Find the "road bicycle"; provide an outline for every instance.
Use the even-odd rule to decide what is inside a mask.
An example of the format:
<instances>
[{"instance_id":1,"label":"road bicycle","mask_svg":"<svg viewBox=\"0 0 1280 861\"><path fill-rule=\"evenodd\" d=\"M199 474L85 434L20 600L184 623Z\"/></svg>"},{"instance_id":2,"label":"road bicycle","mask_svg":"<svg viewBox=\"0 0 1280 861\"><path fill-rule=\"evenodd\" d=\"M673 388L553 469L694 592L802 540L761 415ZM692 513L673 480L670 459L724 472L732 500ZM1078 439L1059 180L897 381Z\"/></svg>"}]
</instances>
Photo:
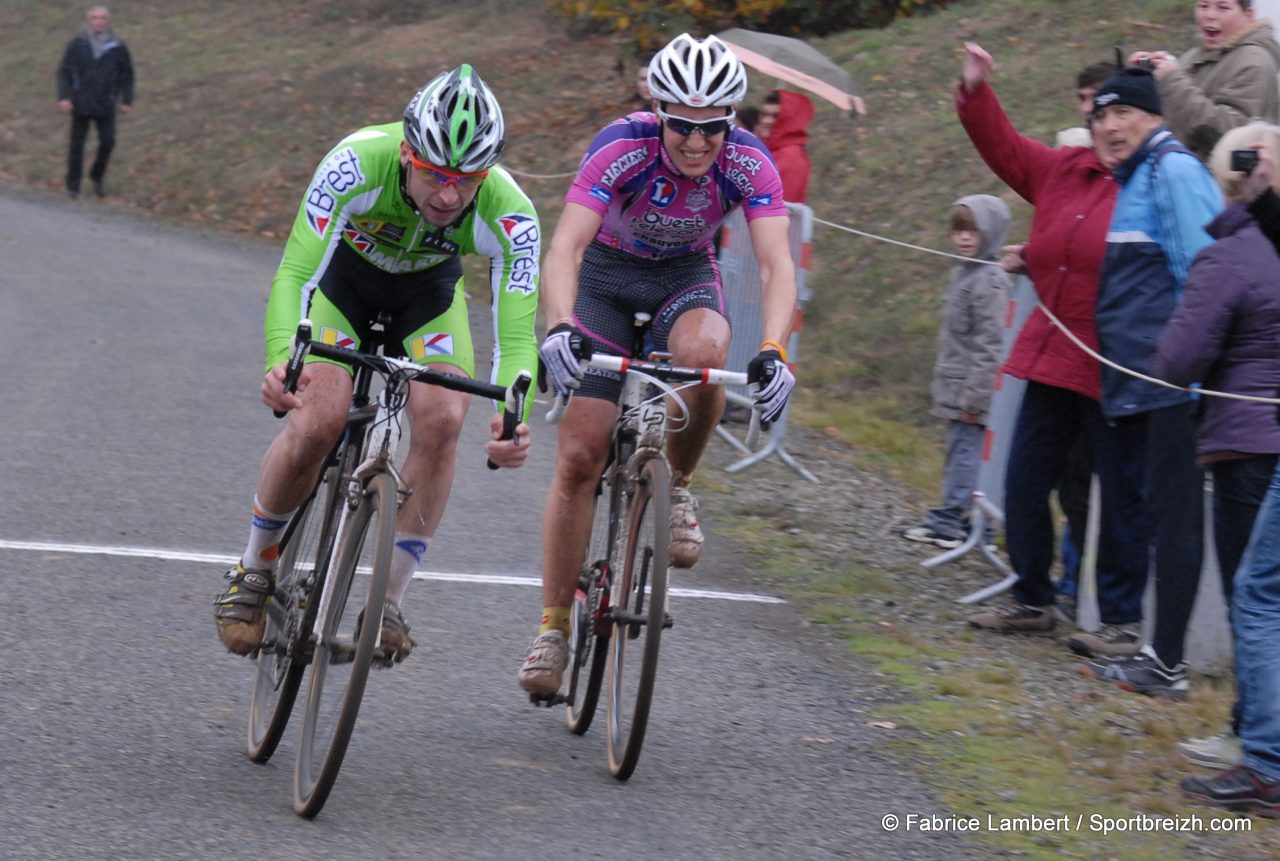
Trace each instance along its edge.
<instances>
[{"instance_id":1,"label":"road bicycle","mask_svg":"<svg viewBox=\"0 0 1280 861\"><path fill-rule=\"evenodd\" d=\"M315 489L289 521L282 539L274 591L268 604L264 639L252 655L255 662L246 751L252 760L263 764L275 753L306 675L307 681L293 783L294 809L308 819L320 813L332 789L350 741L370 669L391 667L394 659L379 644L398 505L410 494L394 463L401 434L401 418L412 380L503 402L505 406L503 438L509 439L523 411L531 376L523 372L509 389L432 369L384 355L386 314L373 323L368 353L311 340L310 323L304 320L297 328L285 388L293 390L307 354L342 362L355 368L352 403L342 435L323 464ZM384 387L373 397L375 377L381 378ZM353 591L363 592L365 601L350 601ZM366 583L357 583L356 573L369 575Z\"/></svg>"},{"instance_id":2,"label":"road bicycle","mask_svg":"<svg viewBox=\"0 0 1280 861\"><path fill-rule=\"evenodd\" d=\"M671 470L663 450L667 434L679 430L687 420L687 410L674 383L746 386L747 374L716 369L673 366L670 353L649 353L644 347L649 315L636 314L635 344L631 358L595 354L589 366L623 374L623 387L607 463L597 487L592 529L572 608L569 644L570 661L560 692L549 697L530 697L537 705L565 704L568 730L581 736L591 727L602 689L606 694L607 752L610 773L619 780L628 780L636 767L644 741L656 677L662 632L673 625L668 602ZM559 398L546 419L557 424L568 403ZM753 412L748 442L753 448L759 435L758 416Z\"/></svg>"}]
</instances>

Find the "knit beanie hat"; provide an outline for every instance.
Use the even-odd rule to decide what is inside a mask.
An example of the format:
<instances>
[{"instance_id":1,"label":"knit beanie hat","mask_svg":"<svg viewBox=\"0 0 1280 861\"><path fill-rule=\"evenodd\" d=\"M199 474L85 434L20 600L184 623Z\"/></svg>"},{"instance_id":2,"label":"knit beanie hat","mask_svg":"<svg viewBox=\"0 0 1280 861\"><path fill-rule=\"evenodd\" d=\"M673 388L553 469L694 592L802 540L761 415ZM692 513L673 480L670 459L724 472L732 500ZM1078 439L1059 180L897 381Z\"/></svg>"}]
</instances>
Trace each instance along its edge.
<instances>
[{"instance_id":1,"label":"knit beanie hat","mask_svg":"<svg viewBox=\"0 0 1280 861\"><path fill-rule=\"evenodd\" d=\"M1100 110L1109 105L1129 105L1153 114L1163 116L1159 94L1151 70L1139 67L1129 67L1121 70L1106 81L1094 94L1094 111Z\"/></svg>"}]
</instances>

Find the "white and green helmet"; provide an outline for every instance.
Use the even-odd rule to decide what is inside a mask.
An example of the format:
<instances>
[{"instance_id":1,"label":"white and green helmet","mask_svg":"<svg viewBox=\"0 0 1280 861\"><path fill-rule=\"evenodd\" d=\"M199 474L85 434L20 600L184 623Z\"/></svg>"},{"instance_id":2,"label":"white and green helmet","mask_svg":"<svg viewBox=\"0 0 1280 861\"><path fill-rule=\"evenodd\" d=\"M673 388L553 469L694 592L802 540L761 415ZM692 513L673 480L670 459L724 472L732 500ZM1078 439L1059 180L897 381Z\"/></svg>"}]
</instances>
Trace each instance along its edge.
<instances>
[{"instance_id":1,"label":"white and green helmet","mask_svg":"<svg viewBox=\"0 0 1280 861\"><path fill-rule=\"evenodd\" d=\"M488 87L470 65L463 64L453 70L436 76L412 98L404 112L404 139L420 158L438 166L466 173L489 169L497 162L504 145L504 121L498 102Z\"/></svg>"}]
</instances>

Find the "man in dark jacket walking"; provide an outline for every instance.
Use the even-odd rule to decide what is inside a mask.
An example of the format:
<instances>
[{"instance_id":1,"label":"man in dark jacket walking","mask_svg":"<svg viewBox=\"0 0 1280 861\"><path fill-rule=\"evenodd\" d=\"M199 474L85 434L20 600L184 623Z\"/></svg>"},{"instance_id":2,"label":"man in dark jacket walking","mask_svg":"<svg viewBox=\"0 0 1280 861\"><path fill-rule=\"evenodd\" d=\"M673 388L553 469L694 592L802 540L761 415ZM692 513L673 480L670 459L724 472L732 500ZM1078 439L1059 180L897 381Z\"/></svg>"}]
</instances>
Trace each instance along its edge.
<instances>
[{"instance_id":1,"label":"man in dark jacket walking","mask_svg":"<svg viewBox=\"0 0 1280 861\"><path fill-rule=\"evenodd\" d=\"M110 11L104 6L93 6L87 11L85 28L68 43L57 72L58 104L60 109L71 114L72 121L66 180L67 193L73 198L78 195L83 167L84 148L91 122L97 125L98 150L89 174L95 193L100 197L105 195L103 182L108 160L115 145L115 116L117 101L122 112L129 112L133 99L134 82L132 65L127 47L110 29Z\"/></svg>"}]
</instances>

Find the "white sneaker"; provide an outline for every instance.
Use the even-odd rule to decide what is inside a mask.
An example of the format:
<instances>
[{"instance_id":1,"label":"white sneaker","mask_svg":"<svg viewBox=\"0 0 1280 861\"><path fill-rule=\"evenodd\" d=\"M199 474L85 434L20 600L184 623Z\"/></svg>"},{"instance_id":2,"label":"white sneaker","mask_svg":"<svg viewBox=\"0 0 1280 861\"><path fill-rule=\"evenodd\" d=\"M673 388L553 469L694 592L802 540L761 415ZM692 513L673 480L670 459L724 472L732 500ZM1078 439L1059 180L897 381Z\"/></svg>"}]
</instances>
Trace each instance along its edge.
<instances>
[{"instance_id":1,"label":"white sneaker","mask_svg":"<svg viewBox=\"0 0 1280 861\"><path fill-rule=\"evenodd\" d=\"M552 630L538 636L531 645L524 663L518 673L518 679L522 688L531 694L538 696L552 696L560 689L563 675L567 667L569 658L568 646L564 635L558 630Z\"/></svg>"},{"instance_id":2,"label":"white sneaker","mask_svg":"<svg viewBox=\"0 0 1280 861\"><path fill-rule=\"evenodd\" d=\"M673 486L670 496L670 562L673 567L682 568L691 568L700 558L704 538L697 519L698 501L687 488Z\"/></svg>"},{"instance_id":3,"label":"white sneaker","mask_svg":"<svg viewBox=\"0 0 1280 861\"><path fill-rule=\"evenodd\" d=\"M1225 730L1217 735L1205 738L1189 739L1177 743L1178 750L1184 758L1193 764L1214 769L1225 769L1240 765L1243 759L1243 751L1240 739L1229 731Z\"/></svg>"}]
</instances>

